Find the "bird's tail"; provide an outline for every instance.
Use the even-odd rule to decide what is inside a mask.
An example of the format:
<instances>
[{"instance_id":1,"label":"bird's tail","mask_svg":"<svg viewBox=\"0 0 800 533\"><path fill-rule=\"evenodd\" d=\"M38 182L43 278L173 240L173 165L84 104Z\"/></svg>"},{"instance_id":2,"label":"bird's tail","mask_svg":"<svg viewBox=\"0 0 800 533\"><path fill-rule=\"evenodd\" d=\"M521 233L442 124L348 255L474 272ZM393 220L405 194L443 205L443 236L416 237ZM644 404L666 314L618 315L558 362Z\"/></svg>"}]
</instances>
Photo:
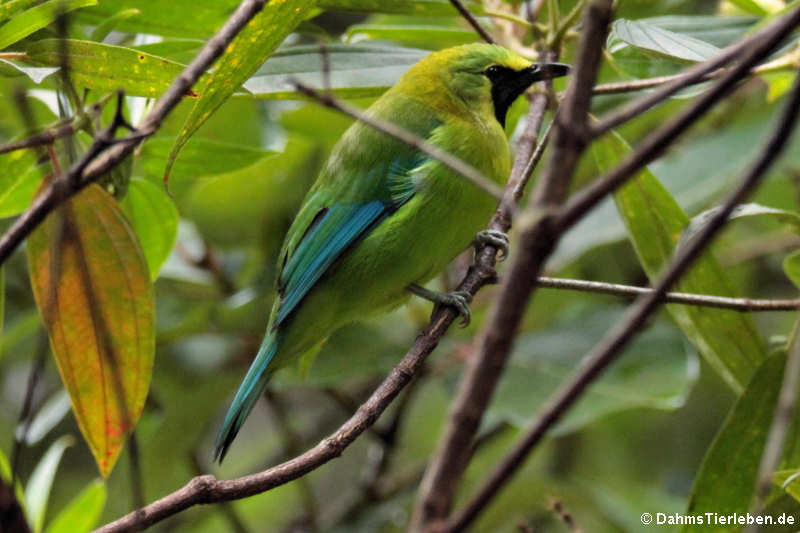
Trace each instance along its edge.
<instances>
[{"instance_id":1,"label":"bird's tail","mask_svg":"<svg viewBox=\"0 0 800 533\"><path fill-rule=\"evenodd\" d=\"M214 454L214 461L222 462L230 446L259 397L265 389L271 373L266 369L276 354L280 340L280 333L274 331L268 333L239 388L226 415L225 419L216 439Z\"/></svg>"}]
</instances>

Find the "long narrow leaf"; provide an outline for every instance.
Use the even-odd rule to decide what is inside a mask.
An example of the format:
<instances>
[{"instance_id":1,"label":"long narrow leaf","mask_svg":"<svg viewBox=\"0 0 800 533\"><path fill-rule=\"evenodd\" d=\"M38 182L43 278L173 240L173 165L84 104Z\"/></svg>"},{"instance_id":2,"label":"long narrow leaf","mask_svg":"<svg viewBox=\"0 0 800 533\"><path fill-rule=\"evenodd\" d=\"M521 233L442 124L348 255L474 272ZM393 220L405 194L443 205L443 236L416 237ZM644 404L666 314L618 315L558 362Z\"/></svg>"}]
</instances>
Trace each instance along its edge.
<instances>
[{"instance_id":1,"label":"long narrow leaf","mask_svg":"<svg viewBox=\"0 0 800 533\"><path fill-rule=\"evenodd\" d=\"M91 5L97 4L97 0L51 0L42 4L29 9L12 18L2 26L0 26L0 49L3 49L54 22L60 14Z\"/></svg>"},{"instance_id":2,"label":"long narrow leaf","mask_svg":"<svg viewBox=\"0 0 800 533\"><path fill-rule=\"evenodd\" d=\"M65 450L74 443L74 438L70 435L65 435L54 442L37 465L30 477L25 492L26 509L34 533L40 533L43 528L47 505L50 496L50 492L57 469Z\"/></svg>"},{"instance_id":3,"label":"long narrow leaf","mask_svg":"<svg viewBox=\"0 0 800 533\"><path fill-rule=\"evenodd\" d=\"M666 307L675 321L697 348L700 353L734 390L741 392L757 367L766 356L765 347L749 315L728 310L671 305ZM641 264L650 279L654 281L671 260L680 237L690 220L674 199L649 170L645 169L615 194L615 201ZM710 253L706 253L699 258L677 287L681 292L731 296L731 290L723 269ZM619 135L613 134L605 137L593 145L593 151L598 167L603 171L609 169L632 149Z\"/></svg>"}]
</instances>

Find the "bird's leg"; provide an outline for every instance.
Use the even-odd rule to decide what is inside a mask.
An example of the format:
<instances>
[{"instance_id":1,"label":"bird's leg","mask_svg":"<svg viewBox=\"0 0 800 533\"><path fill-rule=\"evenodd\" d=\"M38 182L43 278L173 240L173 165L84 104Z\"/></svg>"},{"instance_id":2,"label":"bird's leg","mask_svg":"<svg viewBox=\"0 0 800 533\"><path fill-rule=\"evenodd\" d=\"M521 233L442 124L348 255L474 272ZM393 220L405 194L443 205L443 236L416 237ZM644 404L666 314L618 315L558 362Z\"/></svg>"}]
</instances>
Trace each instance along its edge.
<instances>
[{"instance_id":1,"label":"bird's leg","mask_svg":"<svg viewBox=\"0 0 800 533\"><path fill-rule=\"evenodd\" d=\"M416 284L410 284L405 288L411 293L417 296L432 302L437 306L443 305L454 307L458 313L462 318L462 327L469 325L471 318L471 311L469 305L472 300L472 296L469 292L463 291L454 291L449 293L432 291Z\"/></svg>"},{"instance_id":2,"label":"bird's leg","mask_svg":"<svg viewBox=\"0 0 800 533\"><path fill-rule=\"evenodd\" d=\"M498 256L498 261L505 260L508 255L509 247L509 239L507 234L498 230L485 229L477 233L473 243L477 253L484 245L490 245L496 248L500 253Z\"/></svg>"}]
</instances>

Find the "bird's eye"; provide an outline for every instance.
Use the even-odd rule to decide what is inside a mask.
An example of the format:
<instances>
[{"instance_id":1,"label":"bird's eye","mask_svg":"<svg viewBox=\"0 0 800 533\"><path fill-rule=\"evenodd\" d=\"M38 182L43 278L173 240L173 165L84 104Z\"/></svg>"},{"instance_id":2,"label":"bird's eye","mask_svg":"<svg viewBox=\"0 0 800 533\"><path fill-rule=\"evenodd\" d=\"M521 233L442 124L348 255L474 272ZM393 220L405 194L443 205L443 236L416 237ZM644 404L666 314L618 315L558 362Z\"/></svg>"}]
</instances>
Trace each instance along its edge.
<instances>
[{"instance_id":1,"label":"bird's eye","mask_svg":"<svg viewBox=\"0 0 800 533\"><path fill-rule=\"evenodd\" d=\"M486 69L484 73L489 79L493 79L497 77L501 74L502 70L502 68L497 65L492 65Z\"/></svg>"}]
</instances>

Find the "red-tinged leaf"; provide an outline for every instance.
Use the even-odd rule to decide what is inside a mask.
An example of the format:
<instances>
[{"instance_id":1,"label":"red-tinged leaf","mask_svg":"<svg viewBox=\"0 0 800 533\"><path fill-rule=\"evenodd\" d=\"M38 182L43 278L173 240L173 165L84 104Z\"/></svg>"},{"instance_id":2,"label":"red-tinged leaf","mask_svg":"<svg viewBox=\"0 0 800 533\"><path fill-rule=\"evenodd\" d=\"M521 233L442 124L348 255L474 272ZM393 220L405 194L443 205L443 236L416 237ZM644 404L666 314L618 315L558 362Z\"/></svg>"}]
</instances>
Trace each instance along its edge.
<instances>
[{"instance_id":1,"label":"red-tinged leaf","mask_svg":"<svg viewBox=\"0 0 800 533\"><path fill-rule=\"evenodd\" d=\"M49 216L29 237L27 247L29 268L35 299L45 322L61 377L69 394L77 421L104 478L110 473L122 449L127 433L133 428L141 413L150 383L155 346L154 325L154 300L147 264L134 233L115 200L97 185L91 185Z\"/></svg>"}]
</instances>

